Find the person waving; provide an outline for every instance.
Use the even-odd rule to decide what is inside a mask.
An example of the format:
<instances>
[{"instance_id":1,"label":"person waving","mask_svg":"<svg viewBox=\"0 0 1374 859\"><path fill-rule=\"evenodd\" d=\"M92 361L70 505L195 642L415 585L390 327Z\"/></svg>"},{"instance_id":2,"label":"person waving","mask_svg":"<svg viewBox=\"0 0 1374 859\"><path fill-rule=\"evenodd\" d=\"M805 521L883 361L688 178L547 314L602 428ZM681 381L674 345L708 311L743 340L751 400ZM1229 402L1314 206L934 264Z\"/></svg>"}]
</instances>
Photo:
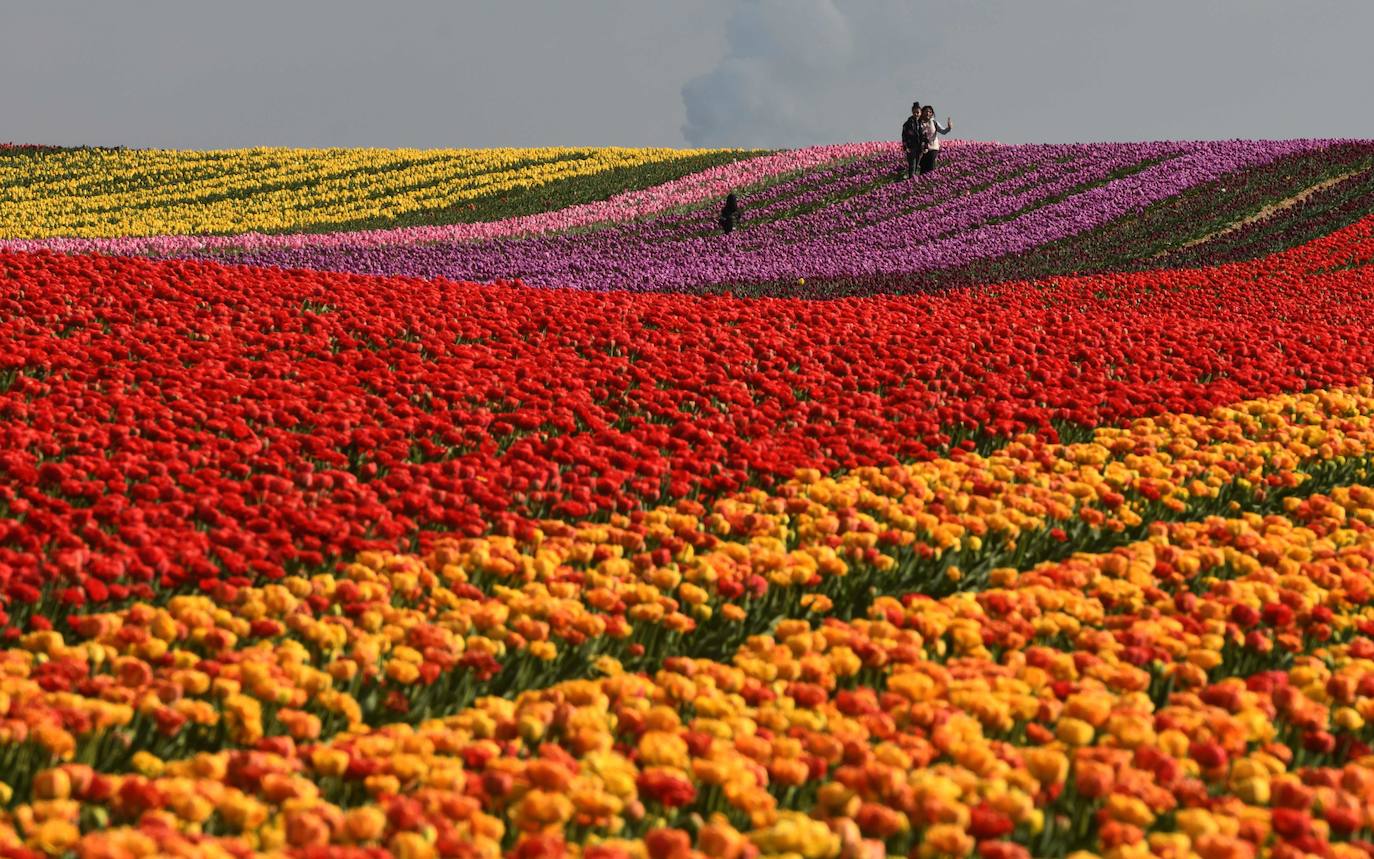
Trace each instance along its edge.
<instances>
[{"instance_id":1,"label":"person waving","mask_svg":"<svg viewBox=\"0 0 1374 859\"><path fill-rule=\"evenodd\" d=\"M919 171L922 176L935 168L940 148L940 137L948 134L953 130L952 121L947 117L945 126L941 127L937 122L935 110L932 105L926 105L921 109L920 129L923 148L919 162Z\"/></svg>"}]
</instances>

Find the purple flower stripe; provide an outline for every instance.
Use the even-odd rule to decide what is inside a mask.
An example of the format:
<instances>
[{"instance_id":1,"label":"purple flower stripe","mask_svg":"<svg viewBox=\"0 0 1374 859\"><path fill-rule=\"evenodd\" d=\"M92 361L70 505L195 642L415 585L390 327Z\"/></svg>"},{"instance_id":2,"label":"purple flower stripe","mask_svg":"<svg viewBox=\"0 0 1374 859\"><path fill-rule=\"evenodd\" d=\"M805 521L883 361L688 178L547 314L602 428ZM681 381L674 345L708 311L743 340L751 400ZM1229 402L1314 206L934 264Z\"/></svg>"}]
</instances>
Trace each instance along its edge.
<instances>
[{"instance_id":1,"label":"purple flower stripe","mask_svg":"<svg viewBox=\"0 0 1374 859\"><path fill-rule=\"evenodd\" d=\"M532 285L600 290L687 290L716 285L872 276L913 275L1023 251L1103 225L1198 184L1247 167L1331 145L1329 141L1107 144L949 148L941 169L917 182L882 181L860 194L829 206L821 202L893 173L897 151L894 145L865 159L860 170L829 170L834 181L783 200L787 190L772 189L773 201L756 213L746 202L744 229L729 237L697 235L709 227L709 213L665 217L582 234L407 247L346 246L252 253L237 258L245 263L406 276L475 279L519 277ZM748 220L811 204L819 207L802 215L750 227ZM809 179L804 175L787 184L796 190Z\"/></svg>"}]
</instances>

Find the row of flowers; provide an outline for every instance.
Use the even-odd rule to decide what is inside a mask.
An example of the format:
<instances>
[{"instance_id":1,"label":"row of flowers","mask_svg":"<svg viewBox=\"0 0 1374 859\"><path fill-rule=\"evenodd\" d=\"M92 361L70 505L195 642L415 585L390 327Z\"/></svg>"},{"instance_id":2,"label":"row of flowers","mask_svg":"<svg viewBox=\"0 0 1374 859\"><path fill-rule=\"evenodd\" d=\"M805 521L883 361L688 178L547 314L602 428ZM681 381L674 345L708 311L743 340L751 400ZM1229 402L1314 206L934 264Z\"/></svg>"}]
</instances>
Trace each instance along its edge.
<instances>
[{"instance_id":1,"label":"row of flowers","mask_svg":"<svg viewBox=\"0 0 1374 859\"><path fill-rule=\"evenodd\" d=\"M1055 285L1014 283L940 296L827 303L556 291L145 260L0 252L0 664L0 852L14 856L272 855L620 859L848 859L1034 856L1355 858L1374 845L1374 360L1367 355L1374 218L1280 255L1210 270L1068 278ZM1189 168L1189 146L950 149L940 188L891 184L886 149L763 176L737 253L842 241L835 217L866 237L931 216L911 188L930 190L953 221L921 235L935 243L1017 222ZM696 209L547 244L562 253L693 242L709 215ZM1271 155L1329 167L1352 152L1320 141ZM1214 176L1267 158L1240 144L1217 144Z\"/></svg>"},{"instance_id":2,"label":"row of flowers","mask_svg":"<svg viewBox=\"0 0 1374 859\"><path fill-rule=\"evenodd\" d=\"M96 239L71 237L0 241L0 246L15 250L50 250L75 253L142 254L161 256L213 250L253 251L277 248L404 245L424 242L481 240L509 236L559 232L611 222L627 222L706 201L715 201L732 191L746 189L794 174L887 151L888 147L880 142L809 147L736 160L699 170L654 186L618 192L605 199L550 211L474 223L443 224L373 230L318 233L140 236Z\"/></svg>"},{"instance_id":3,"label":"row of flowers","mask_svg":"<svg viewBox=\"0 0 1374 859\"><path fill-rule=\"evenodd\" d=\"M1216 264L1259 257L1276 247L1288 247L1337 231L1371 213L1369 202L1374 196L1374 154L1366 150L1360 158L1333 175L1309 187L1310 194L1298 204L1287 206L1213 237L1197 246L1177 249L1154 260L1152 267L1175 267L1202 264Z\"/></svg>"},{"instance_id":4,"label":"row of flowers","mask_svg":"<svg viewBox=\"0 0 1374 859\"><path fill-rule=\"evenodd\" d=\"M909 287L920 285L920 274L1029 251L1041 245L1096 228L1199 185L1252 166L1330 148L1338 141L1103 144L1060 146L950 147L946 166L914 183L892 181L897 148L868 160L869 189L841 203L825 203L823 196L800 216L748 227L752 204L745 211L746 229L728 239L681 232L671 218L664 226L653 221L582 235L425 245L312 247L251 252L237 258L244 263L391 275L485 279L515 276L539 286L650 291L689 291L761 283L794 282L799 278L904 278Z\"/></svg>"},{"instance_id":5,"label":"row of flowers","mask_svg":"<svg viewBox=\"0 0 1374 859\"><path fill-rule=\"evenodd\" d=\"M325 573L254 588L219 581L203 596L160 591L155 602L85 614L74 605L16 606L49 656L42 668L11 666L42 688L8 690L26 706L25 725L47 724L49 749L72 748L91 763L125 759L136 749L158 752L182 742L181 727L250 745L264 734L264 707L308 708L291 730L321 731L388 718L421 718L473 699L580 672L601 656L635 667L672 655L725 657L779 615L853 617L885 596L948 593L1003 584L1008 571L1081 550L1130 543L1158 523L1242 510L1283 511L1290 500L1366 476L1374 438L1374 399L1367 390L1250 402L1207 419L1185 417L1140 422L1129 431L1102 430L1093 444L1040 445L1028 437L993 457L974 456L886 470L867 469L839 480L806 474L767 495L757 491L719 501L709 510L688 502L595 526L546 521L522 540L495 536L442 545L423 559L366 553L339 578ZM185 686L186 670L208 658L248 709L226 721L208 706L227 687L207 680L167 698L157 690ZM110 745L92 727L130 726L135 705L147 719L136 744ZM74 707L67 696L74 689L103 700L99 707ZM102 670L112 670L119 683L98 680ZM90 643L68 648L63 635Z\"/></svg>"},{"instance_id":6,"label":"row of flowers","mask_svg":"<svg viewBox=\"0 0 1374 859\"><path fill-rule=\"evenodd\" d=\"M729 191L754 188L747 201L747 229L731 242L731 257L786 248L792 256L838 231L845 235L892 229L891 221L912 222L897 247L883 234L877 244L905 256L909 264L836 274L809 266L812 287L797 290L790 270L776 277L701 271L695 284L677 283L673 289L730 283L771 290L790 283L792 291L904 291L916 284L967 282L1105 268L1135 268L1162 247L1159 234L1177 234L1177 223L1146 229L1112 211L1085 230L1073 225L1066 237L1036 237L1046 251L1028 262L985 235L980 225L991 218L995 233L1018 213L1031 215L1068 193L1076 199L1075 217L1107 200L1106 189L1118 201L1140 196L1125 174L1172 172L1189 178L1184 187L1168 189L1151 178L1138 210L1188 219L1186 200L1203 193L1212 204L1204 220L1223 224L1275 200L1278 186L1288 187L1303 175L1340 175L1368 162L1369 145L1331 140L1315 146L1252 147L1247 154L1260 160L1241 168L1210 151L1197 157L1215 161L1212 181L1175 159L1189 150L1183 143L1129 147L1008 147L955 141L946 151L946 167L916 195L890 181L896 151L887 143L815 147L735 160L741 154L713 153L726 162L656 185L557 210L479 222L350 232L94 238L9 239L0 243L11 249L163 255L219 255L227 251L246 261L379 273L442 274L490 279L516 271L537 282L590 284L605 276L644 281L646 273L613 261L613 273L597 262L642 253L664 262L658 244L681 248L714 230L714 209L692 209ZM585 237L549 244L525 242L485 249L470 247L472 240L566 231L641 220L613 242ZM917 260L905 251L926 252L972 233L977 253L957 252L957 259ZM185 170L197 169L192 159L227 155L149 152L145 159L183 157ZM688 163L707 154L685 153L674 162L649 161L649 167ZM1186 257L1192 261L1212 259L1206 245ZM683 253L702 265L701 248L691 247ZM691 211L643 220L657 213L685 208ZM1080 196L1109 179L1092 199ZM1252 176L1273 180L1256 186L1247 181ZM521 150L538 166L537 150ZM819 256L833 258L833 249L821 249ZM1275 246L1270 240L1249 255Z\"/></svg>"},{"instance_id":7,"label":"row of flowers","mask_svg":"<svg viewBox=\"0 0 1374 859\"><path fill-rule=\"evenodd\" d=\"M315 229L459 208L515 190L574 184L591 199L603 197L594 190L617 173L678 163L695 172L705 155L724 163L752 154L732 151L608 148L485 149L481 150L259 149L203 152L160 150L63 150L0 165L0 238L25 240L58 237L111 237ZM84 243L55 243L56 250L88 249ZM11 247L33 248L34 242L6 242ZM553 191L545 202L557 205Z\"/></svg>"},{"instance_id":8,"label":"row of flowers","mask_svg":"<svg viewBox=\"0 0 1374 859\"><path fill-rule=\"evenodd\" d=\"M1368 203L1374 178L1374 148L1365 142L1338 145L1237 171L1152 204L1138 213L1036 248L1035 253L986 258L921 276L923 288L995 283L1008 280L1045 279L1070 273L1171 269L1218 264L1262 257L1337 231L1370 214ZM815 296L852 295L899 291L898 277L832 281L809 279L804 290ZM795 291L795 285L778 285L767 292L785 294Z\"/></svg>"},{"instance_id":9,"label":"row of flowers","mask_svg":"<svg viewBox=\"0 0 1374 859\"><path fill-rule=\"evenodd\" d=\"M1107 552L997 571L980 593L876 599L861 620L777 618L723 662L682 656L660 645L648 673L628 673L608 654L586 666L600 675L544 687L538 675L522 679L518 695L484 698L458 714L394 720L363 707L345 690L366 672L385 678L393 696L443 683L444 676L499 654L492 636L505 621L454 600L441 575L464 564L369 556L339 582L323 576L227 594L72 618L72 632L30 632L5 652L0 708L10 809L0 820L0 843L56 854L137 855L156 849L246 851L383 846L401 856L791 856L1023 856L1084 849L1124 858L1148 849L1160 856L1350 855L1374 827L1368 758L1374 705L1374 490L1357 486L1286 500L1282 512L1149 525L1146 538ZM1250 411L1260 425L1283 412L1263 405ZM466 608L475 636L453 628ZM342 726L320 716L342 710Z\"/></svg>"},{"instance_id":10,"label":"row of flowers","mask_svg":"<svg viewBox=\"0 0 1374 859\"><path fill-rule=\"evenodd\" d=\"M909 461L980 444L971 427L1002 437L1098 424L1167 410L1192 411L1277 391L1353 383L1374 371L1364 340L1374 309L1359 269L1296 277L1374 257L1373 220L1267 260L1218 269L1064 279L1053 293L1025 283L944 295L829 304L553 291L53 254L0 254L0 331L8 347L0 358L0 569L6 580L41 588L55 578L120 585L271 575L414 539L425 549L440 534L512 533L550 512L562 518L596 516L788 479L800 468L835 469Z\"/></svg>"}]
</instances>

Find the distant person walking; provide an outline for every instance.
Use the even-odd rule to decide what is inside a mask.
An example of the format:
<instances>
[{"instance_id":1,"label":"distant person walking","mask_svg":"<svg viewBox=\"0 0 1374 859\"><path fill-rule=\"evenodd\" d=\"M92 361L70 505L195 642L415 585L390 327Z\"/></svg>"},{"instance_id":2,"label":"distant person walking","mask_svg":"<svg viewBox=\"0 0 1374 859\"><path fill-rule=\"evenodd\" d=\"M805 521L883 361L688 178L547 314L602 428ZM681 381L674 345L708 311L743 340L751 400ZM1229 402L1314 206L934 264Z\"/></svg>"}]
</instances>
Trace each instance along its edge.
<instances>
[{"instance_id":1,"label":"distant person walking","mask_svg":"<svg viewBox=\"0 0 1374 859\"><path fill-rule=\"evenodd\" d=\"M911 109L911 114L903 124L901 137L906 159L906 178L910 180L914 176L916 168L924 150L924 138L921 127L922 108L919 102L914 102Z\"/></svg>"},{"instance_id":2,"label":"distant person walking","mask_svg":"<svg viewBox=\"0 0 1374 859\"><path fill-rule=\"evenodd\" d=\"M737 224L739 216L737 195L732 192L727 197L723 207L719 216L718 222L723 234L728 234L732 232Z\"/></svg>"},{"instance_id":3,"label":"distant person walking","mask_svg":"<svg viewBox=\"0 0 1374 859\"><path fill-rule=\"evenodd\" d=\"M919 171L921 175L931 172L935 167L940 148L940 136L949 134L953 128L951 120L947 117L946 123L943 128L938 124L934 107L926 104L921 111L920 120L921 138L924 144L919 163Z\"/></svg>"}]
</instances>

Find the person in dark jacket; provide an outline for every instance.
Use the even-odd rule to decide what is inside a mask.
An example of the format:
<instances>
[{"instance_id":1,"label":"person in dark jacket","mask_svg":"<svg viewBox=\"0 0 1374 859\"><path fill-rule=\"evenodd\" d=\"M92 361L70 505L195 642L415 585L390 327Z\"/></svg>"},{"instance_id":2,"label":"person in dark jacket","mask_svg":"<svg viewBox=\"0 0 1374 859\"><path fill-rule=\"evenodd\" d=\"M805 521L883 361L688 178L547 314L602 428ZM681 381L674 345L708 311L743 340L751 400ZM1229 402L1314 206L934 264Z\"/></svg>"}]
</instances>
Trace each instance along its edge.
<instances>
[{"instance_id":1,"label":"person in dark jacket","mask_svg":"<svg viewBox=\"0 0 1374 859\"><path fill-rule=\"evenodd\" d=\"M724 234L728 234L732 232L738 221L738 202L736 194L732 192L728 194L718 220L720 228Z\"/></svg>"},{"instance_id":2,"label":"person in dark jacket","mask_svg":"<svg viewBox=\"0 0 1374 859\"><path fill-rule=\"evenodd\" d=\"M917 166L924 152L925 146L925 137L922 132L921 124L922 105L918 102L914 102L911 111L911 116L907 118L902 127L902 143L906 158L906 179L914 178Z\"/></svg>"}]
</instances>

